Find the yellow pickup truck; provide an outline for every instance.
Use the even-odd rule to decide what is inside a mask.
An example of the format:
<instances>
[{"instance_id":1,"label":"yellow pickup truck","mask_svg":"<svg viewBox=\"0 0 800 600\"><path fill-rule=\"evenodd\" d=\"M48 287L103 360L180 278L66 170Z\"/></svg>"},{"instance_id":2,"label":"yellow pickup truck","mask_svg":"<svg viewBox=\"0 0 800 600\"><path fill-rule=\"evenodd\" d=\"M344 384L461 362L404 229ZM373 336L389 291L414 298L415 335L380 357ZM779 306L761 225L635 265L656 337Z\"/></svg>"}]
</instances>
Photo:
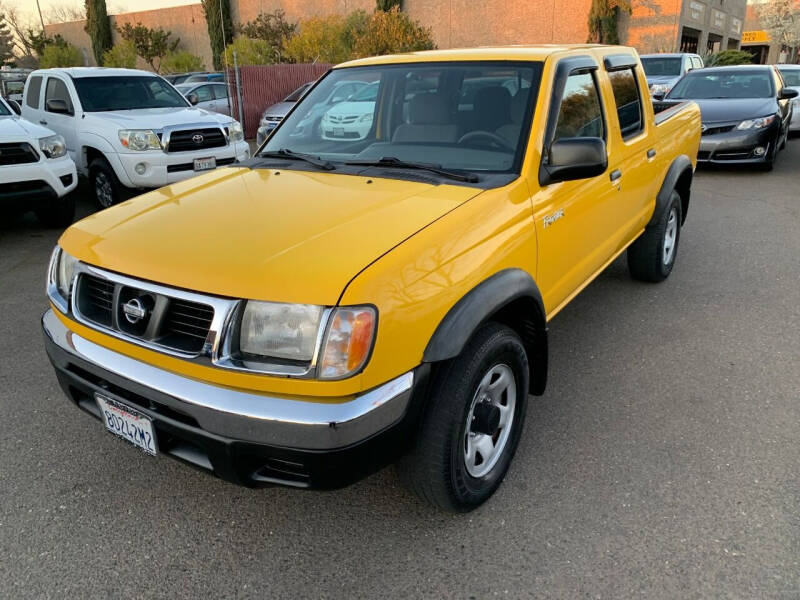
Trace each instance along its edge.
<instances>
[{"instance_id":1,"label":"yellow pickup truck","mask_svg":"<svg viewBox=\"0 0 800 600\"><path fill-rule=\"evenodd\" d=\"M51 307L43 316L46 347L62 387L72 402L101 421L108 430L149 454L172 456L225 479L249 486L340 487L394 461L411 491L444 510L467 511L483 503L500 485L520 439L528 396L544 394L548 365L548 322L624 250L633 278L657 283L670 275L687 211L700 136L700 112L695 104L653 108L639 58L631 48L599 46L523 46L423 52L358 60L335 67L310 89L251 160L153 191L93 215L71 226L58 241L49 266L47 291ZM357 91L348 96L336 93L345 85Z\"/></svg>"}]
</instances>

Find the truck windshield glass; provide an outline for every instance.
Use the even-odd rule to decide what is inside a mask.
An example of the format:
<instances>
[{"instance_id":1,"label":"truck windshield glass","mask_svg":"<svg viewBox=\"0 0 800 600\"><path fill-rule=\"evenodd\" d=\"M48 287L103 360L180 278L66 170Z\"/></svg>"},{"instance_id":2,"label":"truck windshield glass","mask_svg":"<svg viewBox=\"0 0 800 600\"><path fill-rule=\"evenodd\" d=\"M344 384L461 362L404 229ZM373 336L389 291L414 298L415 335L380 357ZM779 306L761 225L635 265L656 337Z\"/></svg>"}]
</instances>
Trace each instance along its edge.
<instances>
[{"instance_id":1,"label":"truck windshield glass","mask_svg":"<svg viewBox=\"0 0 800 600\"><path fill-rule=\"evenodd\" d=\"M273 153L283 150L314 156L335 164L356 161L374 161L388 157L407 163L423 163L451 170L503 172L518 172L527 139L541 73L541 62L432 62L400 65L383 65L334 69L300 100L295 109L263 146L263 151Z\"/></svg>"},{"instance_id":2,"label":"truck windshield glass","mask_svg":"<svg viewBox=\"0 0 800 600\"><path fill-rule=\"evenodd\" d=\"M646 58L640 58L647 76L672 76L676 77L681 75L681 57L651 57Z\"/></svg>"},{"instance_id":3,"label":"truck windshield glass","mask_svg":"<svg viewBox=\"0 0 800 600\"><path fill-rule=\"evenodd\" d=\"M177 91L165 81L158 77L138 76L115 76L113 77L90 77L73 79L83 110L87 112L97 112L159 108L183 108L191 105Z\"/></svg>"},{"instance_id":4,"label":"truck windshield glass","mask_svg":"<svg viewBox=\"0 0 800 600\"><path fill-rule=\"evenodd\" d=\"M689 73L677 83L667 96L668 99L725 99L768 98L774 95L769 74L764 71L737 71L735 72L703 72Z\"/></svg>"}]
</instances>

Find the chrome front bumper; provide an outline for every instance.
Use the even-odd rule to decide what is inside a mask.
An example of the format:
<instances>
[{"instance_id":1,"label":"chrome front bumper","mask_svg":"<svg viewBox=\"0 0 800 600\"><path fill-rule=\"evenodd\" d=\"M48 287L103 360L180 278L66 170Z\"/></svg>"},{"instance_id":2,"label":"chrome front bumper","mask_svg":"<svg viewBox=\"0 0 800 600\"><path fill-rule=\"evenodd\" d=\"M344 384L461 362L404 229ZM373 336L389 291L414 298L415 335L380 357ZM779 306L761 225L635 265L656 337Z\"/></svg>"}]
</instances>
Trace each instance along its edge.
<instances>
[{"instance_id":1,"label":"chrome front bumper","mask_svg":"<svg viewBox=\"0 0 800 600\"><path fill-rule=\"evenodd\" d=\"M51 309L41 317L48 354L57 371L73 377L75 373L87 373L96 381L102 382L153 403L161 404L196 421L200 428L209 434L242 441L300 450L323 451L348 447L370 438L400 421L407 411L414 382L414 372L408 372L372 390L349 399L310 398L306 401L232 389L205 383L158 368L98 345L69 330Z\"/></svg>"}]
</instances>

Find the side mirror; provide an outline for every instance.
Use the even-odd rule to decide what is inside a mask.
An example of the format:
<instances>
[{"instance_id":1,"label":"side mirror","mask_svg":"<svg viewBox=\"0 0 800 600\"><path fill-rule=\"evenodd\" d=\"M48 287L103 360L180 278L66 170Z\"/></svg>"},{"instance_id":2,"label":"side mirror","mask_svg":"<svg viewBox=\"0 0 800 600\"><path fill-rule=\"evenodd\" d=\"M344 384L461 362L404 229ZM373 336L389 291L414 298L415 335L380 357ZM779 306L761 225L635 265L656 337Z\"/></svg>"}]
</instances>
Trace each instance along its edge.
<instances>
[{"instance_id":1,"label":"side mirror","mask_svg":"<svg viewBox=\"0 0 800 600\"><path fill-rule=\"evenodd\" d=\"M195 93L192 93L188 94L187 99L191 105L197 105L199 101L199 96Z\"/></svg>"},{"instance_id":2,"label":"side mirror","mask_svg":"<svg viewBox=\"0 0 800 600\"><path fill-rule=\"evenodd\" d=\"M800 93L798 90L789 88L782 88L779 94L779 99L783 100L787 100L797 98Z\"/></svg>"},{"instance_id":3,"label":"side mirror","mask_svg":"<svg viewBox=\"0 0 800 600\"><path fill-rule=\"evenodd\" d=\"M11 108L17 115L21 115L21 108L18 102L14 100L8 100L7 102Z\"/></svg>"},{"instance_id":4,"label":"side mirror","mask_svg":"<svg viewBox=\"0 0 800 600\"><path fill-rule=\"evenodd\" d=\"M547 153L546 159L540 168L539 179L541 185L562 181L585 179L597 176L606 171L608 162L605 142L600 138L588 138L564 138L556 140L552 143Z\"/></svg>"},{"instance_id":5,"label":"side mirror","mask_svg":"<svg viewBox=\"0 0 800 600\"><path fill-rule=\"evenodd\" d=\"M59 99L51 99L46 101L46 111L53 113L71 115L73 114L66 102L66 101Z\"/></svg>"}]
</instances>

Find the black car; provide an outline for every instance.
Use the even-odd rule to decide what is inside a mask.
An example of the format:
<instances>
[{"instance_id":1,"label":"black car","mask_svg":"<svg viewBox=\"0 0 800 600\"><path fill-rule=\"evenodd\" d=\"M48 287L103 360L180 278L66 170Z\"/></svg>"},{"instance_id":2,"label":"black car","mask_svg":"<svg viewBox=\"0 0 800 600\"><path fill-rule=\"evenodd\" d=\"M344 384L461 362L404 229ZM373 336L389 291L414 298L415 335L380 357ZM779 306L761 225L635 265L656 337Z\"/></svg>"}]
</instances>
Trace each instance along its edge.
<instances>
[{"instance_id":1,"label":"black car","mask_svg":"<svg viewBox=\"0 0 800 600\"><path fill-rule=\"evenodd\" d=\"M702 116L702 136L698 158L699 163L737 164L754 163L767 170L771 169L779 151L785 147L792 115L791 99L798 96L798 92L785 87L782 77L772 65L747 65L710 68L690 72L683 77L665 97L665 101L672 102L691 100L699 104Z\"/></svg>"}]
</instances>

